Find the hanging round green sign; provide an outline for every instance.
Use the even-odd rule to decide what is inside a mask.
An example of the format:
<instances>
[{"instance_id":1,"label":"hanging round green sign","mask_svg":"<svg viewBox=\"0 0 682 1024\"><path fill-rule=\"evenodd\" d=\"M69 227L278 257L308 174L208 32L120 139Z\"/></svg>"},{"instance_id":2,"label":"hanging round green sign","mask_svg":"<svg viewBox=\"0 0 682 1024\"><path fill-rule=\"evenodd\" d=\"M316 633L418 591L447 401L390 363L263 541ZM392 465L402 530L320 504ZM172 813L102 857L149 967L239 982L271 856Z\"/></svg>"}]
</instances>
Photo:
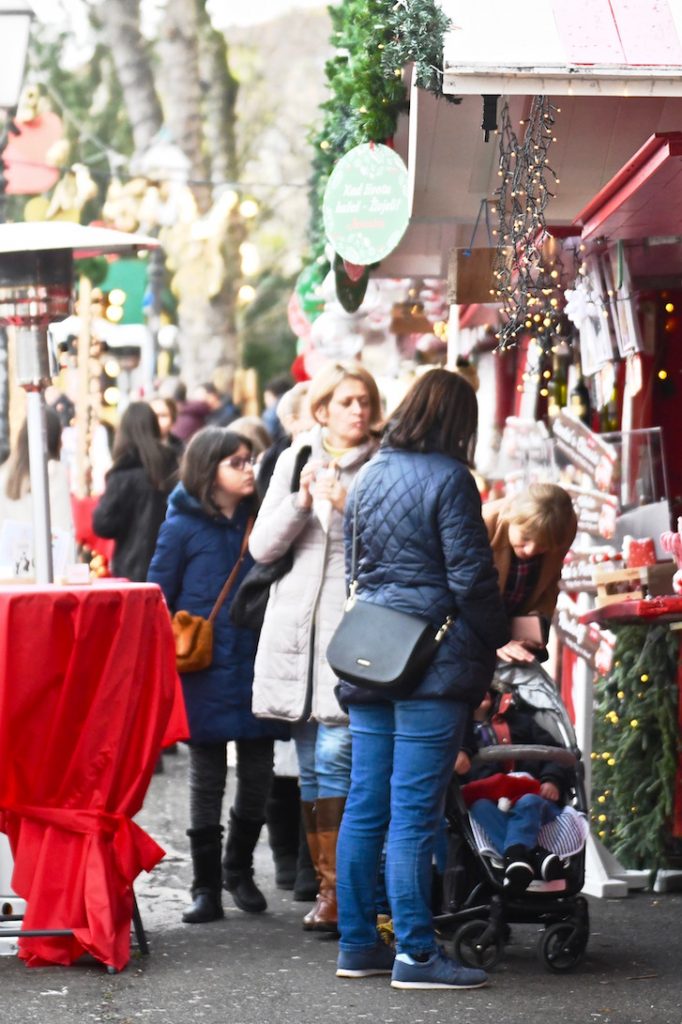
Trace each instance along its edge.
<instances>
[{"instance_id":1,"label":"hanging round green sign","mask_svg":"<svg viewBox=\"0 0 682 1024\"><path fill-rule=\"evenodd\" d=\"M323 212L326 235L336 252L349 262L361 265L372 264L384 258L397 246L407 227L409 220L408 173L403 160L389 147L370 143L357 146L344 155L333 170L326 188L323 203Z\"/></svg>"}]
</instances>

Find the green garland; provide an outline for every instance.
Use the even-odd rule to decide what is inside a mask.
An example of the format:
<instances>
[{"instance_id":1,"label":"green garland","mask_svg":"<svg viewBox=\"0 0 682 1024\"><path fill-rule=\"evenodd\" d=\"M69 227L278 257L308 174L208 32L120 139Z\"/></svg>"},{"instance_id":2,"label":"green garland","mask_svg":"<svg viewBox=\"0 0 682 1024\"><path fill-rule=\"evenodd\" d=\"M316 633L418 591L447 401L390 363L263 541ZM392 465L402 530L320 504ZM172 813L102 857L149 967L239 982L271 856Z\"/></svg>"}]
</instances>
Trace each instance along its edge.
<instances>
[{"instance_id":1,"label":"green garland","mask_svg":"<svg viewBox=\"0 0 682 1024\"><path fill-rule=\"evenodd\" d=\"M601 840L628 868L653 869L670 866L676 852L670 834L677 760L677 668L679 652L679 635L662 625L618 627L612 671L600 688L595 718L592 760L592 827Z\"/></svg>"},{"instance_id":2,"label":"green garland","mask_svg":"<svg viewBox=\"0 0 682 1024\"><path fill-rule=\"evenodd\" d=\"M442 92L443 78L443 47L444 37L452 22L433 0L398 0L389 5L388 16L391 39L385 44L382 54L382 64L388 74L400 73L406 64L414 61L417 86L440 96Z\"/></svg>"},{"instance_id":3,"label":"green garland","mask_svg":"<svg viewBox=\"0 0 682 1024\"><path fill-rule=\"evenodd\" d=\"M384 142L394 136L399 114L407 109L408 99L402 76L404 65L414 60L418 85L440 94L442 86L442 59L444 35L449 25L449 20L434 0L344 0L339 5L328 9L333 25L332 42L337 52L327 63L325 68L330 97L322 106L324 117L322 126L311 139L315 151L310 193L311 211L311 245L314 259L324 263L325 238L322 215L322 203L327 181L337 161L354 146L371 141Z\"/></svg>"}]
</instances>

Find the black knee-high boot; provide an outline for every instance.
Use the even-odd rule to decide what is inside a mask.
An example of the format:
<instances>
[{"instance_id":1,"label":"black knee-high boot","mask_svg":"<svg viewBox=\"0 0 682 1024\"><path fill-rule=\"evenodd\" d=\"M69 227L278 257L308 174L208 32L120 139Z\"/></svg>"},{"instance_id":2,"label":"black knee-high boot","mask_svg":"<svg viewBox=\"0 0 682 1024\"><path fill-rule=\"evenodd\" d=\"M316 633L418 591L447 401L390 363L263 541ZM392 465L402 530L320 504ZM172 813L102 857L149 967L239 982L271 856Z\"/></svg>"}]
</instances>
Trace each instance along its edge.
<instances>
[{"instance_id":1,"label":"black knee-high boot","mask_svg":"<svg viewBox=\"0 0 682 1024\"><path fill-rule=\"evenodd\" d=\"M319 888L316 870L312 860L303 814L301 812L299 827L299 845L296 869L296 877L293 892L293 901L310 902L315 900Z\"/></svg>"},{"instance_id":2,"label":"black knee-high boot","mask_svg":"<svg viewBox=\"0 0 682 1024\"><path fill-rule=\"evenodd\" d=\"M285 776L274 776L269 797L266 806L265 813L269 842L272 851L275 868L275 881L278 888L290 890L294 888L297 875L297 861L299 849L299 840L300 802L297 778Z\"/></svg>"},{"instance_id":3,"label":"black knee-high boot","mask_svg":"<svg viewBox=\"0 0 682 1024\"><path fill-rule=\"evenodd\" d=\"M267 909L266 899L255 883L253 877L253 853L261 831L263 822L251 821L237 817L231 809L225 855L223 862L223 887L230 892L237 907L245 912L260 913Z\"/></svg>"},{"instance_id":4,"label":"black knee-high boot","mask_svg":"<svg viewBox=\"0 0 682 1024\"><path fill-rule=\"evenodd\" d=\"M193 900L193 906L183 913L182 920L186 923L203 923L220 919L224 916L221 899L221 858L223 829L219 826L194 829L188 829L187 834L190 840L190 846L193 868L193 879L191 893Z\"/></svg>"}]
</instances>

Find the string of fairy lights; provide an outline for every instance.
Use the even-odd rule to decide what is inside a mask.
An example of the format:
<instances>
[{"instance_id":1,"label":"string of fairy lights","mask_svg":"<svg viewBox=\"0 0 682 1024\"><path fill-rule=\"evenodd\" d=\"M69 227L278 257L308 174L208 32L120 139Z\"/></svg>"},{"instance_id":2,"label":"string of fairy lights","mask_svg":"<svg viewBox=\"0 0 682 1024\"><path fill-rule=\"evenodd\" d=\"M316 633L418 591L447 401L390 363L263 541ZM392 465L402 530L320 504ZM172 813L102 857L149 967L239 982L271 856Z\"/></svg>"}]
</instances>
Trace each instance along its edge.
<instances>
[{"instance_id":1,"label":"string of fairy lights","mask_svg":"<svg viewBox=\"0 0 682 1024\"><path fill-rule=\"evenodd\" d=\"M494 267L494 296L501 302L505 320L498 333L499 347L503 349L515 343L527 324L529 309L541 302L538 297L538 277L544 273L542 249L547 235L544 211L554 194L552 189L559 179L550 165L548 154L554 138L555 116L558 110L547 97L539 96L533 99L528 118L520 123L524 130L520 139L512 124L508 103L504 104L500 115L499 140L499 182L494 210L498 216L498 227L492 231L498 243ZM538 333L549 332L559 313L559 302L549 306L544 315L535 320L538 309L532 314Z\"/></svg>"}]
</instances>

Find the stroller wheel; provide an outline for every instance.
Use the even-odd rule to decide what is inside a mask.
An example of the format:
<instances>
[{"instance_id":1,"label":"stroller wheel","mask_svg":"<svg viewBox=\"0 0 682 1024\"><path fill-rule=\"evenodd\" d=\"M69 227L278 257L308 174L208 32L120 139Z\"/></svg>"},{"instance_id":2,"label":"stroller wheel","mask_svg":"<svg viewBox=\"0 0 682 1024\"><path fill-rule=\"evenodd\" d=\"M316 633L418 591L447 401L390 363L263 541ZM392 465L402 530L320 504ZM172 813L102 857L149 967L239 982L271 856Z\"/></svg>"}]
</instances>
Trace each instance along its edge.
<instances>
[{"instance_id":1,"label":"stroller wheel","mask_svg":"<svg viewBox=\"0 0 682 1024\"><path fill-rule=\"evenodd\" d=\"M467 966L489 970L498 964L502 957L504 949L504 943L502 935L496 931L494 926L486 921L474 920L466 923L459 928L455 934L453 941L453 950L455 959Z\"/></svg>"},{"instance_id":2,"label":"stroller wheel","mask_svg":"<svg viewBox=\"0 0 682 1024\"><path fill-rule=\"evenodd\" d=\"M581 961L586 948L589 934L587 929L570 921L555 923L547 927L540 936L538 944L538 955L549 970L558 973L566 972L572 969Z\"/></svg>"}]
</instances>

